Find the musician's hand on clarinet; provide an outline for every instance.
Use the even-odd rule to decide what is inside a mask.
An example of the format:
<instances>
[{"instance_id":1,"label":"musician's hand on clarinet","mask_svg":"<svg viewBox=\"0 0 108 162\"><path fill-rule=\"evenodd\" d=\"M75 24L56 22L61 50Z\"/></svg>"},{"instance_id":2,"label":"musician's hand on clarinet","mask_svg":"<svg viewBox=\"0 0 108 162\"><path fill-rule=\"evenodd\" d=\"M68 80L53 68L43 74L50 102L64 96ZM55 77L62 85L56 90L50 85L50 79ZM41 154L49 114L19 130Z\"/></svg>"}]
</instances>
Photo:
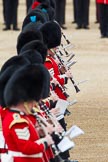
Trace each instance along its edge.
<instances>
[{"instance_id":1,"label":"musician's hand on clarinet","mask_svg":"<svg viewBox=\"0 0 108 162\"><path fill-rule=\"evenodd\" d=\"M56 60L57 65L61 64L60 63L59 59L57 57Z\"/></svg>"},{"instance_id":2,"label":"musician's hand on clarinet","mask_svg":"<svg viewBox=\"0 0 108 162\"><path fill-rule=\"evenodd\" d=\"M54 92L52 94L51 92L50 98L53 102L57 101L59 99L58 95Z\"/></svg>"},{"instance_id":3,"label":"musician's hand on clarinet","mask_svg":"<svg viewBox=\"0 0 108 162\"><path fill-rule=\"evenodd\" d=\"M50 134L52 134L54 132L62 133L64 131L62 127L61 126L57 120L55 125L54 125L47 122L46 131ZM56 116L55 119L56 121Z\"/></svg>"},{"instance_id":4,"label":"musician's hand on clarinet","mask_svg":"<svg viewBox=\"0 0 108 162\"><path fill-rule=\"evenodd\" d=\"M71 72L69 71L71 70L67 70L65 73L67 77L67 78L71 78L72 76Z\"/></svg>"},{"instance_id":5,"label":"musician's hand on clarinet","mask_svg":"<svg viewBox=\"0 0 108 162\"><path fill-rule=\"evenodd\" d=\"M59 123L53 128L55 128L55 132L61 133L65 131L64 130L60 124Z\"/></svg>"},{"instance_id":6,"label":"musician's hand on clarinet","mask_svg":"<svg viewBox=\"0 0 108 162\"><path fill-rule=\"evenodd\" d=\"M60 108L53 108L49 111L52 113L56 116L58 116L60 113Z\"/></svg>"},{"instance_id":7,"label":"musician's hand on clarinet","mask_svg":"<svg viewBox=\"0 0 108 162\"><path fill-rule=\"evenodd\" d=\"M47 121L47 124L46 129L49 134L52 134L54 132L54 128L52 124L49 124Z\"/></svg>"},{"instance_id":8,"label":"musician's hand on clarinet","mask_svg":"<svg viewBox=\"0 0 108 162\"><path fill-rule=\"evenodd\" d=\"M54 145L54 142L52 138L48 133L45 138L44 136L46 143L47 141L48 146L52 145L53 143Z\"/></svg>"}]
</instances>

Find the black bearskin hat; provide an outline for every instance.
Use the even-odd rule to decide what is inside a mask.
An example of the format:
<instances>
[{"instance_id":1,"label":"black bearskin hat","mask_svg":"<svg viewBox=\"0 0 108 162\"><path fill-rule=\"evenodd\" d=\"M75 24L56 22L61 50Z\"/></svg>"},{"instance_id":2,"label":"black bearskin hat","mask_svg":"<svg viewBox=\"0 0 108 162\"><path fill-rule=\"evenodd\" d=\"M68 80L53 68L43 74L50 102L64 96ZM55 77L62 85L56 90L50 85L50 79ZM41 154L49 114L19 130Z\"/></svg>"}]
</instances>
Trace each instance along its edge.
<instances>
[{"instance_id":1,"label":"black bearskin hat","mask_svg":"<svg viewBox=\"0 0 108 162\"><path fill-rule=\"evenodd\" d=\"M49 20L54 20L55 18L55 11L53 7L43 4L41 4L36 7L41 10L43 12L48 14L49 18Z\"/></svg>"},{"instance_id":2,"label":"black bearskin hat","mask_svg":"<svg viewBox=\"0 0 108 162\"><path fill-rule=\"evenodd\" d=\"M56 47L60 45L61 41L61 35L62 37L61 33L61 29L58 23L54 21L50 21L45 23L40 27L40 31L42 32L43 36L43 40L46 45L47 45L48 49Z\"/></svg>"},{"instance_id":3,"label":"black bearskin hat","mask_svg":"<svg viewBox=\"0 0 108 162\"><path fill-rule=\"evenodd\" d=\"M29 63L29 61L25 58L24 58L21 56L15 56L10 59L2 66L0 74L0 104L2 107L6 107L4 100L3 94L4 92L5 87L8 81L14 73L16 71L24 65L28 65Z\"/></svg>"},{"instance_id":4,"label":"black bearskin hat","mask_svg":"<svg viewBox=\"0 0 108 162\"><path fill-rule=\"evenodd\" d=\"M27 58L30 62L32 64L39 63L43 64L43 62L44 64L43 59L40 53L37 51L33 49L29 49L31 50L25 50L24 52L20 53L21 56Z\"/></svg>"},{"instance_id":5,"label":"black bearskin hat","mask_svg":"<svg viewBox=\"0 0 108 162\"><path fill-rule=\"evenodd\" d=\"M22 31L24 33L28 32L29 31L36 32L37 34L37 30L39 33L38 29L39 31L39 29L42 24L40 21L36 21L38 22L31 22L24 27ZM38 34L42 35L40 33ZM43 36L41 36L41 37L42 37Z\"/></svg>"},{"instance_id":6,"label":"black bearskin hat","mask_svg":"<svg viewBox=\"0 0 108 162\"><path fill-rule=\"evenodd\" d=\"M46 68L41 64L30 65L26 66L25 66L21 68L13 74L11 78L9 80L5 88L4 93L4 99L7 107L8 106L15 106L19 103L30 101L39 101L40 99L48 97L49 93L50 77L48 72Z\"/></svg>"},{"instance_id":7,"label":"black bearskin hat","mask_svg":"<svg viewBox=\"0 0 108 162\"><path fill-rule=\"evenodd\" d=\"M36 22L41 21L39 22L44 23L48 21L49 19L47 12L46 14L44 13L39 9L35 9L31 11L25 18L22 25L22 31L24 27L31 22L35 23Z\"/></svg>"},{"instance_id":8,"label":"black bearskin hat","mask_svg":"<svg viewBox=\"0 0 108 162\"><path fill-rule=\"evenodd\" d=\"M18 55L19 54L22 47L27 43L33 40L41 40L41 42L43 38L42 37L41 31L40 33L39 31L37 32L29 29L29 26L28 28L29 30L25 32L21 32L18 37L17 40L17 46L16 44L17 51Z\"/></svg>"},{"instance_id":9,"label":"black bearskin hat","mask_svg":"<svg viewBox=\"0 0 108 162\"><path fill-rule=\"evenodd\" d=\"M27 64L29 64L29 62L25 57L25 59L20 56L14 56L10 58L3 64L2 68L1 66L0 76L2 72L3 73L8 67L13 66L21 66Z\"/></svg>"},{"instance_id":10,"label":"black bearskin hat","mask_svg":"<svg viewBox=\"0 0 108 162\"><path fill-rule=\"evenodd\" d=\"M44 63L47 55L47 49L46 45L45 45L40 41L35 40L30 42L26 44L24 45L26 46L23 46L20 53L21 53L27 50L33 49L39 52L43 59L43 63Z\"/></svg>"}]
</instances>

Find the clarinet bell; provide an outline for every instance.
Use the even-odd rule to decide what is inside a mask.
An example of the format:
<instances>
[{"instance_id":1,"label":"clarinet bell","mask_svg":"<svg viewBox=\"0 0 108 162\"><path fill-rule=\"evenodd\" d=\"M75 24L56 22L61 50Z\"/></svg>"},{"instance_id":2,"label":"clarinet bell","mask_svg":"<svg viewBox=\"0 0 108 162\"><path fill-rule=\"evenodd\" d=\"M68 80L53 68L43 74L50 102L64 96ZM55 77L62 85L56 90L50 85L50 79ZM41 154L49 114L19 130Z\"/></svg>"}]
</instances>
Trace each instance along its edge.
<instances>
[{"instance_id":1,"label":"clarinet bell","mask_svg":"<svg viewBox=\"0 0 108 162\"><path fill-rule=\"evenodd\" d=\"M67 116L71 115L71 113L67 108L64 115L68 115Z\"/></svg>"},{"instance_id":2,"label":"clarinet bell","mask_svg":"<svg viewBox=\"0 0 108 162\"><path fill-rule=\"evenodd\" d=\"M76 93L80 92L80 90L76 85L75 87Z\"/></svg>"},{"instance_id":3,"label":"clarinet bell","mask_svg":"<svg viewBox=\"0 0 108 162\"><path fill-rule=\"evenodd\" d=\"M59 156L55 156L55 162L63 162L66 161L62 159L60 155Z\"/></svg>"}]
</instances>

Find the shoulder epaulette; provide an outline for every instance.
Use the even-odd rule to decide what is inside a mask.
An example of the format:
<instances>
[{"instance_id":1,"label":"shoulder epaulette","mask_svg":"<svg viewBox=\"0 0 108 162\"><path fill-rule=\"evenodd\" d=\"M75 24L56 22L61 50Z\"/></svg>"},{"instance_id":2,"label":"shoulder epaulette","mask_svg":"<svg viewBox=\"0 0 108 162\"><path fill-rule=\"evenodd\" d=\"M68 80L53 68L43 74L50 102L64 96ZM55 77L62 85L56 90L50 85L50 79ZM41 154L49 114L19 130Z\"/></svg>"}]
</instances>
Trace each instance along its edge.
<instances>
[{"instance_id":1,"label":"shoulder epaulette","mask_svg":"<svg viewBox=\"0 0 108 162\"><path fill-rule=\"evenodd\" d=\"M39 112L41 111L39 107L33 107L33 110L38 113Z\"/></svg>"},{"instance_id":2,"label":"shoulder epaulette","mask_svg":"<svg viewBox=\"0 0 108 162\"><path fill-rule=\"evenodd\" d=\"M9 128L9 129L13 127L12 126L16 125L14 124L23 123L27 123L28 125L28 121L26 119L22 118L21 117L18 113L14 113L13 116L13 121L10 123Z\"/></svg>"},{"instance_id":3,"label":"shoulder epaulette","mask_svg":"<svg viewBox=\"0 0 108 162\"><path fill-rule=\"evenodd\" d=\"M51 59L47 58L46 58L45 62L52 62Z\"/></svg>"}]
</instances>

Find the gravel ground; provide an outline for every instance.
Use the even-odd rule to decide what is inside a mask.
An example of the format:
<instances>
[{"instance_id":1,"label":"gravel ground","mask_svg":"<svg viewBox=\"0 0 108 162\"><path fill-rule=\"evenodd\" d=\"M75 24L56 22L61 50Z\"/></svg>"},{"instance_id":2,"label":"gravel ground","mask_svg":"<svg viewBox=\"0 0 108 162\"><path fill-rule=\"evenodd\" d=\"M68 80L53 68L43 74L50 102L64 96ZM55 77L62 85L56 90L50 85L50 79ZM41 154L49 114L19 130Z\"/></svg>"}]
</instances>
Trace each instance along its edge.
<instances>
[{"instance_id":1,"label":"gravel ground","mask_svg":"<svg viewBox=\"0 0 108 162\"><path fill-rule=\"evenodd\" d=\"M73 46L72 51L76 54L74 58L78 61L72 68L72 72L74 77L77 82L87 79L88 81L84 83L79 85L80 89L80 93L76 94L74 89L70 81L67 87L68 87L68 91L70 95L70 100L77 99L78 103L73 106L68 108L72 114L66 118L67 123L69 127L74 124L78 126L84 130L85 134L74 139L76 145L74 149L70 151L71 159L76 159L80 162L108 162L108 134L107 130L108 124L108 108L107 110L108 105L107 100L108 102L108 69L107 71L108 65L108 39L100 39L99 25L94 23L95 21L95 4L94 0L91 0L90 9L90 30L75 30L76 25L71 24L73 17L71 2L71 0L67 0L66 13L66 24L68 29L64 31L67 37L71 42ZM1 0L0 3L0 13L1 11L0 18L0 66L9 58L14 55L16 55L16 43L19 32L9 31L2 32L3 24ZM23 20L25 16L25 9L24 0L20 0L19 9L19 15L18 19L20 29Z\"/></svg>"}]
</instances>

